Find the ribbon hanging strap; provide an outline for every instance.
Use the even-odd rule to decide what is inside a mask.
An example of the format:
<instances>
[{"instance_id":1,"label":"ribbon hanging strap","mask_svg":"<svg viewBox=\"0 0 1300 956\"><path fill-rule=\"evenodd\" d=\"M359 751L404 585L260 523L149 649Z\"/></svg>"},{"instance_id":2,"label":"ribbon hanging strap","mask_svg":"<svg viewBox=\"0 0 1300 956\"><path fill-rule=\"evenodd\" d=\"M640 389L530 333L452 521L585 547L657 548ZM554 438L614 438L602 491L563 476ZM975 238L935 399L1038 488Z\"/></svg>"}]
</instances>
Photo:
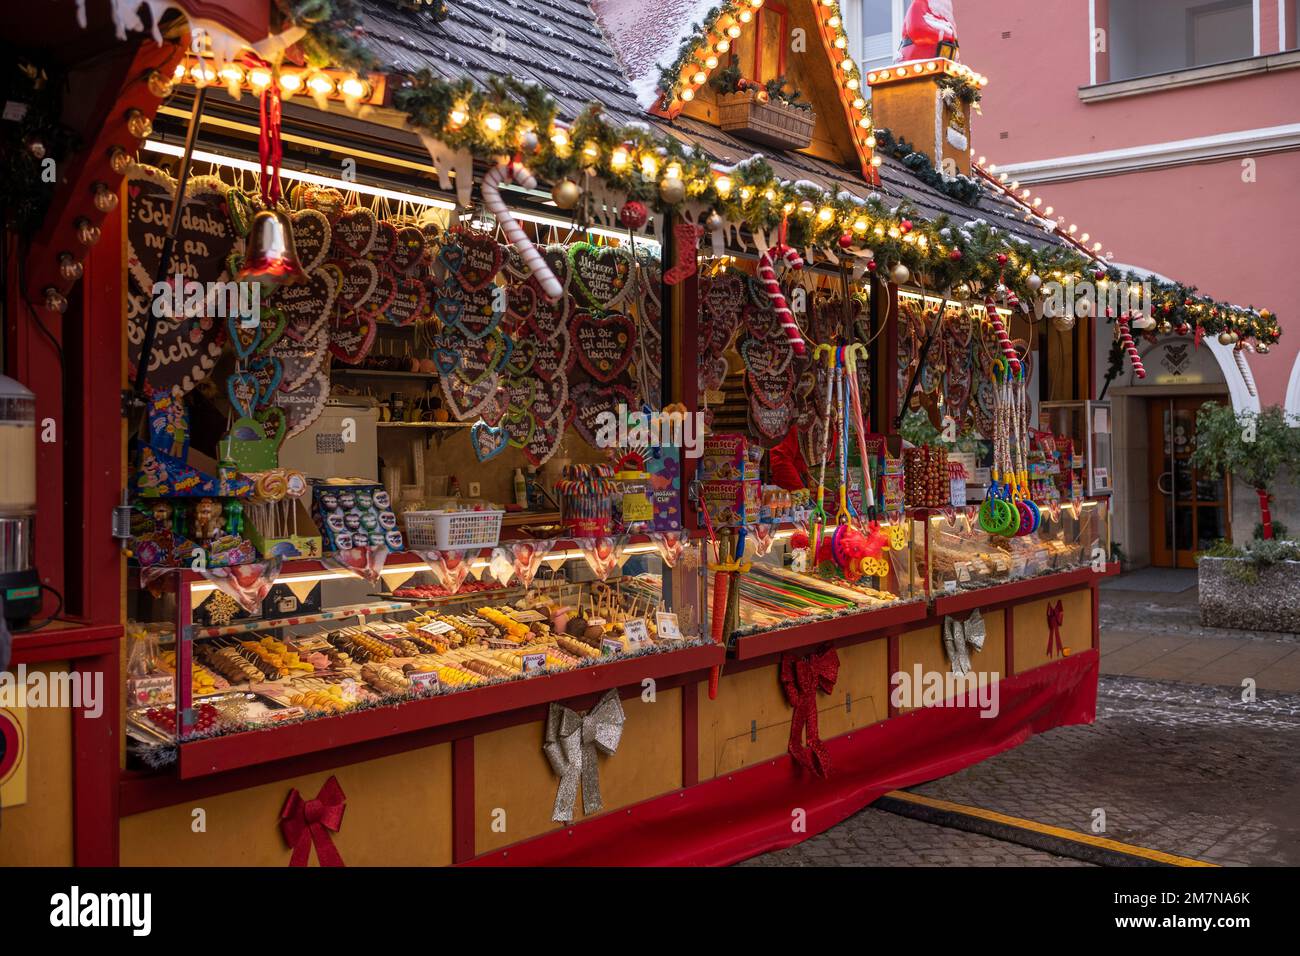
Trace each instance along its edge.
<instances>
[{"instance_id":1,"label":"ribbon hanging strap","mask_svg":"<svg viewBox=\"0 0 1300 956\"><path fill-rule=\"evenodd\" d=\"M321 867L341 867L345 865L329 834L339 832L346 805L346 797L335 776L331 776L322 787L317 797L312 800L304 800L297 789L291 789L280 816L280 827L283 835L292 848L291 867L303 867L308 866L312 845L315 849Z\"/></svg>"},{"instance_id":2,"label":"ribbon hanging strap","mask_svg":"<svg viewBox=\"0 0 1300 956\"><path fill-rule=\"evenodd\" d=\"M796 763L824 778L829 774L831 767L829 754L819 735L817 693L829 694L834 688L838 675L839 662L837 653L833 647L826 646L804 657L788 652L783 653L780 668L780 679L787 701L793 709L788 751Z\"/></svg>"},{"instance_id":3,"label":"ribbon hanging strap","mask_svg":"<svg viewBox=\"0 0 1300 956\"><path fill-rule=\"evenodd\" d=\"M610 689L592 710L582 716L558 703L551 703L548 714L543 750L555 774L560 778L552 818L556 822L571 822L579 783L582 788L584 814L590 815L604 808L600 791L598 753L613 755L620 743L625 716L617 690Z\"/></svg>"}]
</instances>

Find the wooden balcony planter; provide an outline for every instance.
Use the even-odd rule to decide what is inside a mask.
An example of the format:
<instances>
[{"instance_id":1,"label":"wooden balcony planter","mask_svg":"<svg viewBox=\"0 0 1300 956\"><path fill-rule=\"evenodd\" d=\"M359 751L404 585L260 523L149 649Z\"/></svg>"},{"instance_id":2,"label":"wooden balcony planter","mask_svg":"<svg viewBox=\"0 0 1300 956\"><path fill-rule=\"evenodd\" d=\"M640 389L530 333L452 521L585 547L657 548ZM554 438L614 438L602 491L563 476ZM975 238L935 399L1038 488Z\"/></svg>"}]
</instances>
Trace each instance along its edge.
<instances>
[{"instance_id":1,"label":"wooden balcony planter","mask_svg":"<svg viewBox=\"0 0 1300 956\"><path fill-rule=\"evenodd\" d=\"M745 90L734 93L723 94L718 97L720 128L748 140L783 149L801 149L810 145L816 117L812 109L801 109L774 99L759 100L757 90Z\"/></svg>"}]
</instances>

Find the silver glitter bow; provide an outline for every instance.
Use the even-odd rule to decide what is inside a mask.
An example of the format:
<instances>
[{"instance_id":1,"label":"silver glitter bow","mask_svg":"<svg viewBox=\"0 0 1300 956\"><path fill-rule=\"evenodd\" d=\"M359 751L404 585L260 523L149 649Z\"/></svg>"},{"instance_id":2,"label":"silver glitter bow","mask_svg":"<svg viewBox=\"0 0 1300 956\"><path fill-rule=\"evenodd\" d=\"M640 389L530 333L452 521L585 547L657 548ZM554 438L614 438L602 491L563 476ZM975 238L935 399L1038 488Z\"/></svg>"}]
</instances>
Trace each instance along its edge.
<instances>
[{"instance_id":1,"label":"silver glitter bow","mask_svg":"<svg viewBox=\"0 0 1300 956\"><path fill-rule=\"evenodd\" d=\"M977 608L964 623L951 617L944 617L943 641L953 674L964 675L971 670L970 649L981 650L985 642L986 630L982 617Z\"/></svg>"},{"instance_id":2,"label":"silver glitter bow","mask_svg":"<svg viewBox=\"0 0 1300 956\"><path fill-rule=\"evenodd\" d=\"M555 774L560 777L552 818L556 822L571 822L579 783L582 787L584 814L599 812L603 806L599 783L598 753L614 754L620 742L625 716L617 690L610 689L594 708L583 716L557 703L550 704L545 733L544 752Z\"/></svg>"}]
</instances>

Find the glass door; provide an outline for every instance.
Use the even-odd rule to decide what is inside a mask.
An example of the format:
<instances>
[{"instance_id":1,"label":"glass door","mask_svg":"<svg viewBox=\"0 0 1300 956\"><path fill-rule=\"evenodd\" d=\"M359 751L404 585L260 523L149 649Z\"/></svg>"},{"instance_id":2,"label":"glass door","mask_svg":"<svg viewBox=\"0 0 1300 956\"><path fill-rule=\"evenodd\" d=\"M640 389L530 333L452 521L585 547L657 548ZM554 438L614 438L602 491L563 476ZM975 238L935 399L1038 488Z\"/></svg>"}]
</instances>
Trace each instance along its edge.
<instances>
[{"instance_id":1,"label":"glass door","mask_svg":"<svg viewBox=\"0 0 1300 956\"><path fill-rule=\"evenodd\" d=\"M1196 415L1205 400L1198 398L1153 399L1149 405L1151 529L1152 564L1162 567L1195 568L1195 553L1210 547L1216 540L1230 536L1228 504L1228 483L1224 478L1202 474L1191 464L1190 457L1195 447Z\"/></svg>"}]
</instances>

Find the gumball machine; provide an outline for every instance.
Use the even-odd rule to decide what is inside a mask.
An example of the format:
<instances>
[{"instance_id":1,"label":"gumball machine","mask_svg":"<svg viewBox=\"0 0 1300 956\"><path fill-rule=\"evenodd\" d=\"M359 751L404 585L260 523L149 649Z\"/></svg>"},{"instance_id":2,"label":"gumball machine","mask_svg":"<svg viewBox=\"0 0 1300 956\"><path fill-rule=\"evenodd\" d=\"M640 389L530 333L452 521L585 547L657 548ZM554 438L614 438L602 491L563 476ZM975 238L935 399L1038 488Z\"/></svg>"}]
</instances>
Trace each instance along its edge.
<instances>
[{"instance_id":1,"label":"gumball machine","mask_svg":"<svg viewBox=\"0 0 1300 956\"><path fill-rule=\"evenodd\" d=\"M36 506L36 430L34 394L17 381L0 374L0 602L5 620L15 627L22 627L39 611L41 604L41 584L34 566L34 522Z\"/></svg>"}]
</instances>

